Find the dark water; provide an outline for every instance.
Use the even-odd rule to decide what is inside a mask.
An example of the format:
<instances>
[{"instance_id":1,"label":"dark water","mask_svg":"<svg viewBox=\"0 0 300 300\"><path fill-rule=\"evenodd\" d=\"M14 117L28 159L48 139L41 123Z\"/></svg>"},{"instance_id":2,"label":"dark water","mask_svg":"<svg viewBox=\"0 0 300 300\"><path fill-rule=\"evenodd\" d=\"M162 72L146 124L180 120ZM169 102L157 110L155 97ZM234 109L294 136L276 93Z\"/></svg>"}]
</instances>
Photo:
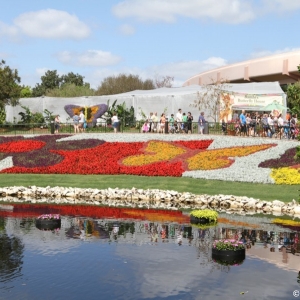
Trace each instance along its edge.
<instances>
[{"instance_id":1,"label":"dark water","mask_svg":"<svg viewBox=\"0 0 300 300\"><path fill-rule=\"evenodd\" d=\"M117 218L125 211L121 210L110 212L108 208L105 217L74 216L62 215L62 225L60 230L47 231L38 229L35 225L36 211L26 211L22 213L13 207L0 215L0 299L157 299L296 299L292 292L300 289L297 276L300 269L300 256L288 254L284 258L275 244L275 253L271 253L269 249L270 245L262 243L266 237L274 234L278 236L283 234L293 236L295 230L276 228L277 232L265 230L265 220L254 229L231 225L235 220L231 216L227 224L219 224L215 227L204 230L190 226L185 215L169 216L161 212L157 215L126 209L126 213L132 218ZM255 235L256 241L246 253L246 258L240 265L230 266L221 265L211 259L211 242L215 239L238 232L244 232ZM243 222L254 226L257 219L242 217ZM39 210L44 208L39 205Z\"/></svg>"}]
</instances>

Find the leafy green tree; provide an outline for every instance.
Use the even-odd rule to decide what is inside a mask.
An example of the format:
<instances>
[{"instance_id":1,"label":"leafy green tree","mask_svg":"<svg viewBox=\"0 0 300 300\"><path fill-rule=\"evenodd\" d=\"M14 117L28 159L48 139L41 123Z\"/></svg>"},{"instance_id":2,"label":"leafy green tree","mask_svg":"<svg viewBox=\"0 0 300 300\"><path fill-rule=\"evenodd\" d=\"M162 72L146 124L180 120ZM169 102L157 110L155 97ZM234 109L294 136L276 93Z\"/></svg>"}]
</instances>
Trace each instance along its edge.
<instances>
[{"instance_id":1,"label":"leafy green tree","mask_svg":"<svg viewBox=\"0 0 300 300\"><path fill-rule=\"evenodd\" d=\"M5 61L3 59L0 63L0 108L4 108L5 105L17 105L20 97L21 86L19 84L21 80L16 69L11 69L9 66L5 65Z\"/></svg>"},{"instance_id":2,"label":"leafy green tree","mask_svg":"<svg viewBox=\"0 0 300 300\"><path fill-rule=\"evenodd\" d=\"M143 80L137 75L128 74L130 75L123 74L120 74L117 76L111 76L107 77L102 81L100 85L96 91L96 95L110 95L122 93L131 91L136 90L148 90L155 89L155 85L153 81L154 80L149 79Z\"/></svg>"},{"instance_id":3,"label":"leafy green tree","mask_svg":"<svg viewBox=\"0 0 300 300\"><path fill-rule=\"evenodd\" d=\"M30 87L28 86L23 86L20 92L20 98L28 98L32 97L32 92Z\"/></svg>"},{"instance_id":4,"label":"leafy green tree","mask_svg":"<svg viewBox=\"0 0 300 300\"><path fill-rule=\"evenodd\" d=\"M93 96L95 95L95 91L89 87L89 84L86 84L78 86L73 83L65 83L67 84L63 84L60 88L56 88L51 90L46 91L46 96L51 97L72 97L89 96Z\"/></svg>"},{"instance_id":5,"label":"leafy green tree","mask_svg":"<svg viewBox=\"0 0 300 300\"><path fill-rule=\"evenodd\" d=\"M46 75L41 76L41 84L38 84L33 88L32 93L34 97L39 97L46 94L47 90L50 90L55 88L59 88L62 81L62 78L57 74L57 70L53 70L53 71L48 70L45 74Z\"/></svg>"},{"instance_id":6,"label":"leafy green tree","mask_svg":"<svg viewBox=\"0 0 300 300\"><path fill-rule=\"evenodd\" d=\"M64 75L61 77L62 81L62 85L69 84L74 84L76 86L83 86L84 84L84 77L78 74L73 74L75 73L71 72L66 75Z\"/></svg>"},{"instance_id":7,"label":"leafy green tree","mask_svg":"<svg viewBox=\"0 0 300 300\"><path fill-rule=\"evenodd\" d=\"M293 114L300 114L300 83L299 81L293 84L289 84L287 90L287 99L288 105L291 110Z\"/></svg>"},{"instance_id":8,"label":"leafy green tree","mask_svg":"<svg viewBox=\"0 0 300 300\"><path fill-rule=\"evenodd\" d=\"M53 71L48 70L45 75L41 76L41 83L36 85L32 90L32 97L39 97L44 95L51 97L70 97L85 96L89 96L94 95L94 90L90 88L90 84L84 82L84 76L71 72L66 75L59 76L56 70L51 70Z\"/></svg>"}]
</instances>

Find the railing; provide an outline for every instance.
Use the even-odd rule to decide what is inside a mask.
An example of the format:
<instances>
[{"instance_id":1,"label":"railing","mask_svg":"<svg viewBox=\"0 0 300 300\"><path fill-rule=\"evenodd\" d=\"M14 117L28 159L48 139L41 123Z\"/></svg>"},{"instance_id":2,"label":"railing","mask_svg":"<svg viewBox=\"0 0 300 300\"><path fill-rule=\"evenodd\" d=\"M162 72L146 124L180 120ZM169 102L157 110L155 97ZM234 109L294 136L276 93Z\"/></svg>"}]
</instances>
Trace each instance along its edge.
<instances>
[{"instance_id":1,"label":"railing","mask_svg":"<svg viewBox=\"0 0 300 300\"><path fill-rule=\"evenodd\" d=\"M242 132L240 127L236 127L235 123L229 123L224 126L220 123L209 122L205 124L204 133L205 134L239 136L270 137L270 131L264 129L262 125L257 125L253 128L247 126L245 134ZM34 135L51 134L55 133L54 123L49 124L4 124L0 125L0 135L23 135L30 134ZM172 134L199 134L198 123L194 121L192 124L182 123L176 126L166 123L164 128L160 128L159 123L152 123L151 132L155 133ZM80 131L87 133L113 133L114 131L113 126L104 122L98 123L87 123L86 128L81 128ZM136 121L129 124L125 124L121 121L119 125L118 132L125 133L148 133L149 131L143 132L143 126L144 122ZM279 138L291 138L291 133L289 128L282 128L281 131L278 127L274 127L272 134L272 137ZM74 134L74 128L73 123L61 123L58 132L61 134Z\"/></svg>"}]
</instances>

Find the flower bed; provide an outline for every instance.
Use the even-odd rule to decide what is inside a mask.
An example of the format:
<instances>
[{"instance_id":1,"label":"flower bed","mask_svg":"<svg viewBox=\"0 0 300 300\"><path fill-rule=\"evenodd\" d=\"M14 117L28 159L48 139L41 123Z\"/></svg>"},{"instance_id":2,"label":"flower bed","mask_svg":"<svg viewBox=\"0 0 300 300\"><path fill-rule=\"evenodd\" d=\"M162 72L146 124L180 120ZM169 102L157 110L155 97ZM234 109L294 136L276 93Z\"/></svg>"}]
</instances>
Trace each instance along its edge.
<instances>
[{"instance_id":1,"label":"flower bed","mask_svg":"<svg viewBox=\"0 0 300 300\"><path fill-rule=\"evenodd\" d=\"M183 176L187 177L236 181L283 184L300 184L299 164L291 166L291 162L285 167L276 168L261 163L268 160L291 161L290 153L294 153L296 142L292 141L287 142L272 140L272 144L266 139L244 139L233 137L215 137L211 140L202 135L198 141L192 135L180 136L157 135L158 140L147 140L149 135L118 135L118 139L127 141L125 142L114 142L116 137L112 135L90 134L88 139L86 135L37 136L29 140L19 136L13 137L0 137L0 172L5 173L65 174L124 174L150 176L171 176L178 177ZM278 167L286 163L277 163Z\"/></svg>"}]
</instances>

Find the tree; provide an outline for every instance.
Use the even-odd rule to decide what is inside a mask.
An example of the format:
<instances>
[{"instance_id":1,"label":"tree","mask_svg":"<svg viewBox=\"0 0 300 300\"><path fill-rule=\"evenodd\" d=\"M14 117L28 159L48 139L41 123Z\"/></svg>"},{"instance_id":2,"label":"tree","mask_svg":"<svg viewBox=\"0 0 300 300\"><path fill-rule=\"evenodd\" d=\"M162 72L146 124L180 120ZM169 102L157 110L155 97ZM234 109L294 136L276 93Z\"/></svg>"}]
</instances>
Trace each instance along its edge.
<instances>
[{"instance_id":1,"label":"tree","mask_svg":"<svg viewBox=\"0 0 300 300\"><path fill-rule=\"evenodd\" d=\"M153 80L147 78L144 82L138 75L134 75L130 74L129 75L123 74L119 74L118 76L114 76L106 77L101 83L101 84L96 91L96 95L110 95L128 92L139 89L140 90L147 90L154 89L155 87Z\"/></svg>"},{"instance_id":2,"label":"tree","mask_svg":"<svg viewBox=\"0 0 300 300\"><path fill-rule=\"evenodd\" d=\"M71 72L66 75L62 75L61 78L62 82L62 86L66 84L74 84L76 86L83 86L84 84L84 77L78 74L73 74L75 73Z\"/></svg>"},{"instance_id":3,"label":"tree","mask_svg":"<svg viewBox=\"0 0 300 300\"><path fill-rule=\"evenodd\" d=\"M5 61L3 59L0 63L0 109L3 109L5 105L13 105L13 106L17 105L20 97L21 86L19 84L21 80L16 69L12 69L8 66L5 65Z\"/></svg>"},{"instance_id":4,"label":"tree","mask_svg":"<svg viewBox=\"0 0 300 300\"><path fill-rule=\"evenodd\" d=\"M94 90L90 88L90 84L84 82L84 76L70 72L66 75L59 76L56 70L51 71L49 70L44 74L46 75L41 76L41 83L36 85L32 90L32 96L37 97L44 96L42 95L53 97L71 97L86 96L90 96L94 95Z\"/></svg>"},{"instance_id":5,"label":"tree","mask_svg":"<svg viewBox=\"0 0 300 300\"><path fill-rule=\"evenodd\" d=\"M174 78L174 77L169 76L165 76L161 77L157 76L155 78L155 84L156 88L160 88L164 87L171 88L173 84Z\"/></svg>"},{"instance_id":6,"label":"tree","mask_svg":"<svg viewBox=\"0 0 300 300\"><path fill-rule=\"evenodd\" d=\"M46 94L47 90L50 90L55 88L59 88L62 81L62 78L58 75L56 70L51 71L49 70L44 74L46 75L41 76L41 84L37 84L33 89L32 91L32 95L35 97L39 97Z\"/></svg>"},{"instance_id":7,"label":"tree","mask_svg":"<svg viewBox=\"0 0 300 300\"><path fill-rule=\"evenodd\" d=\"M22 86L22 88L20 92L20 98L28 98L32 97L32 92L30 87L28 86Z\"/></svg>"},{"instance_id":8,"label":"tree","mask_svg":"<svg viewBox=\"0 0 300 300\"><path fill-rule=\"evenodd\" d=\"M228 109L225 101L228 97L230 93L228 90L229 86L226 80L222 80L216 83L212 81L212 84L202 85L202 91L197 93L196 99L191 106L196 107L200 110L198 111L207 110L207 116L212 118L216 123L219 118L219 112ZM226 107L223 107L224 103Z\"/></svg>"},{"instance_id":9,"label":"tree","mask_svg":"<svg viewBox=\"0 0 300 300\"><path fill-rule=\"evenodd\" d=\"M46 91L46 96L51 97L75 97L88 96L92 96L96 95L94 90L90 88L89 84L85 84L80 86L78 86L73 83L65 83L67 84L63 84L60 88L56 88L51 90Z\"/></svg>"},{"instance_id":10,"label":"tree","mask_svg":"<svg viewBox=\"0 0 300 300\"><path fill-rule=\"evenodd\" d=\"M293 114L300 114L300 83L299 81L293 84L289 84L287 90L287 95L288 105L291 110Z\"/></svg>"}]
</instances>

